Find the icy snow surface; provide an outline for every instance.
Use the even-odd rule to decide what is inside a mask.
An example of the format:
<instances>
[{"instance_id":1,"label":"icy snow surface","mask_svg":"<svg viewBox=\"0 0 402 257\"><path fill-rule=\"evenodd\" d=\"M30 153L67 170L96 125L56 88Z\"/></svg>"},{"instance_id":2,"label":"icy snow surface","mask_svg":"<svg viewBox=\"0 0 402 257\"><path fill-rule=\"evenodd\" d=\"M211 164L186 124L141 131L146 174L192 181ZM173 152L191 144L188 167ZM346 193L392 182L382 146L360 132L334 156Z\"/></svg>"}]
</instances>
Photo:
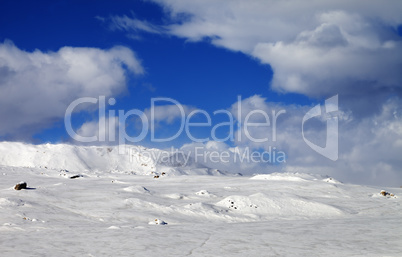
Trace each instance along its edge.
<instances>
[{"instance_id":1,"label":"icy snow surface","mask_svg":"<svg viewBox=\"0 0 402 257\"><path fill-rule=\"evenodd\" d=\"M165 166L150 160L147 166L140 162L124 160L125 156L114 154L115 148L56 145L33 146L15 143L0 143L0 256L7 256L402 256L402 223L401 188L383 188L344 184L332 178L300 173L280 173L257 175L253 177L234 176L202 167ZM17 191L12 188L20 181L26 181L29 189ZM386 197L380 194L381 189L391 193L396 197ZM166 171L164 176L159 169Z\"/></svg>"}]
</instances>

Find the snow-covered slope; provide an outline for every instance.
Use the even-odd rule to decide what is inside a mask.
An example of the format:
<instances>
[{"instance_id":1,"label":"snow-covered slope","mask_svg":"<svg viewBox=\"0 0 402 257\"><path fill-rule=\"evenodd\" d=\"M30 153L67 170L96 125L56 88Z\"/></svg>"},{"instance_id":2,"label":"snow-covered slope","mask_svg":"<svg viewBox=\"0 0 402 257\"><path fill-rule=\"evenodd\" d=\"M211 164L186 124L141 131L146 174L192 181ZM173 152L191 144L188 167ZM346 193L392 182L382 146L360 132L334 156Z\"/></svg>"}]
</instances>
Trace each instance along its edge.
<instances>
[{"instance_id":1,"label":"snow-covered slope","mask_svg":"<svg viewBox=\"0 0 402 257\"><path fill-rule=\"evenodd\" d=\"M173 175L222 175L220 171L196 164L190 160L185 160L173 152L170 152L157 149L150 149L140 146L120 146L123 152L122 154L118 146L79 146L63 144L52 144L34 145L12 142L0 142L0 165L16 167L44 168L56 170L66 170L76 172L119 172L136 174L141 175L161 175L163 172L166 176Z\"/></svg>"},{"instance_id":2,"label":"snow-covered slope","mask_svg":"<svg viewBox=\"0 0 402 257\"><path fill-rule=\"evenodd\" d=\"M230 176L175 176L161 175L156 178L151 167L172 170L173 174L208 174L200 171L209 169L194 166L182 167L180 163L161 163L153 162L132 164L125 162L124 157L114 154L115 149L53 145L34 146L2 142L0 173L0 256L7 256L327 256L399 256L402 251L402 188L383 188L344 184L334 179L317 175L298 173L278 173L257 175L252 177ZM26 181L29 189L17 191L12 186L21 181ZM136 173L146 176L139 176L129 171L134 167ZM21 151L20 160L17 151Z\"/></svg>"}]
</instances>

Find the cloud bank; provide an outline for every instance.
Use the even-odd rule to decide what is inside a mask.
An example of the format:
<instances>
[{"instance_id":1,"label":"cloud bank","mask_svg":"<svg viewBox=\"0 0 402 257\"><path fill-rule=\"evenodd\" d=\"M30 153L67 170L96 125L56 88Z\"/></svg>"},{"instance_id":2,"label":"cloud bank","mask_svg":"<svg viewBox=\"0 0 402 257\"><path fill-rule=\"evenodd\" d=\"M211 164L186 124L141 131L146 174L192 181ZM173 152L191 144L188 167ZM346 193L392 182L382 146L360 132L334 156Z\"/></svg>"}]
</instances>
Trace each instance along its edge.
<instances>
[{"instance_id":1,"label":"cloud bank","mask_svg":"<svg viewBox=\"0 0 402 257\"><path fill-rule=\"evenodd\" d=\"M385 3L381 1L312 1L304 2L295 0L287 1L240 1L211 1L153 0L163 6L171 22L159 27L146 22L124 16L112 18L114 26L129 31L142 31L150 33L166 33L194 41L209 40L213 45L236 51L240 51L272 67L274 72L271 88L279 92L299 93L313 98L322 99L339 93L343 100L343 104L354 110L355 115L362 116L381 111L381 105L392 95L402 96L402 39L397 29L402 23L400 12L402 5L401 1L392 1ZM364 96L368 101L355 100Z\"/></svg>"},{"instance_id":2,"label":"cloud bank","mask_svg":"<svg viewBox=\"0 0 402 257\"><path fill-rule=\"evenodd\" d=\"M46 128L54 122L63 118L67 107L71 102L80 97L98 97L99 95L112 96L120 93L126 89L127 72L141 75L144 71L139 60L133 51L126 47L118 46L105 50L94 48L66 47L61 48L56 52L42 52L38 50L28 52L20 49L11 42L7 41L0 45L0 121L0 136L9 139L17 138L21 139L22 135L28 139L36 132Z\"/></svg>"},{"instance_id":3,"label":"cloud bank","mask_svg":"<svg viewBox=\"0 0 402 257\"><path fill-rule=\"evenodd\" d=\"M286 110L286 114L279 119L276 142L256 143L247 139L240 129L236 134L237 139L236 147L242 148L249 147L266 149L270 146L275 146L287 153L288 157L285 171L303 171L329 174L348 181L377 184L397 183L402 180L401 164L402 108L402 38L400 34L402 1L344 1L300 1L296 0L282 1L269 0L265 1L252 0L248 1L235 0L231 1L199 0L192 1L180 0L152 0L164 8L166 14L169 18L165 25L157 27L133 20L132 31L159 34L168 34L183 38L190 42L206 41L218 47L241 52L262 63L270 65L273 71L273 78L269 87L279 93L296 93L320 100L339 95L339 158L337 162L330 161L317 154L305 144L301 136L302 117L313 106L302 106L278 104L272 103L263 98L256 96L243 100L244 114L256 109L270 112L273 108ZM325 123L321 120L313 120L305 126L305 136L319 144L325 141ZM120 29L130 30L130 18L122 17L121 21L114 19L115 25L121 23ZM261 136L267 131L257 127L250 130L256 137ZM204 144L206 149L217 147L215 143ZM230 109L235 116L236 103ZM231 148L219 143L219 148ZM189 149L195 145L190 144L183 147ZM239 120L245 117L235 117Z\"/></svg>"},{"instance_id":4,"label":"cloud bank","mask_svg":"<svg viewBox=\"0 0 402 257\"><path fill-rule=\"evenodd\" d=\"M229 108L237 122L244 121L246 116L256 110L265 112L269 115L270 127L248 127L248 133L252 138L269 138L264 142L258 142L251 140L245 135L244 125L235 131L235 141L231 143L211 141L200 143L184 144L181 150L193 153L197 151L201 153L214 151L219 152L226 152L233 156L236 152L242 154L246 151L265 151L273 156L276 151L276 157L281 158L280 152L284 152L286 156L286 163L275 163L275 160L267 162L255 162L251 161L237 162L211 162L210 157L205 160L198 158L199 161L208 166L245 174L263 173L276 171L303 172L334 176L339 180L361 184L387 185L398 186L402 180L402 173L400 169L402 162L400 155L402 151L402 109L398 99L394 98L389 100L383 105L380 113L371 117L354 120L349 111L340 110L336 113L339 123L339 157L337 161L330 160L317 153L309 147L303 139L302 130L302 121L305 114L313 107L311 106L288 105L270 102L261 96L256 95L235 103ZM305 138L317 145L325 147L326 141L326 116L321 116L306 122L303 126ZM259 123L265 123L265 117L254 115L249 121ZM273 112L278 114L281 110L283 113L278 116L276 122L276 129L273 133Z\"/></svg>"}]
</instances>

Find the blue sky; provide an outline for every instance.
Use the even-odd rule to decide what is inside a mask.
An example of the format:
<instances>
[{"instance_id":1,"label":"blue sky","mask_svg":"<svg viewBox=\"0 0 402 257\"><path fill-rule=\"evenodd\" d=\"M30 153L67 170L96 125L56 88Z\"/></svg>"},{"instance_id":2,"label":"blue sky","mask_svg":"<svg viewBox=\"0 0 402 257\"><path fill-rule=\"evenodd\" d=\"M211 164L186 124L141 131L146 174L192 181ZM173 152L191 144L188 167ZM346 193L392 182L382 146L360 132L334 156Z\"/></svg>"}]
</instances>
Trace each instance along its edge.
<instances>
[{"instance_id":1,"label":"blue sky","mask_svg":"<svg viewBox=\"0 0 402 257\"><path fill-rule=\"evenodd\" d=\"M142 1L121 1L117 4L112 2L102 1L96 4L92 1L42 1L38 3L27 1L22 3L28 7L21 9L21 2L15 1L9 1L4 4L1 15L2 22L1 41L8 39L13 41L16 46L27 51L38 49L44 52L55 51L64 46L108 48L118 45L124 45L136 52L146 71L144 75L129 78L128 91L118 97L116 107L126 109L136 108L143 109L150 106L150 98L160 96L173 98L184 104L192 105L210 112L220 109L229 107L236 100L238 95L249 97L257 93L275 101L290 101L308 103L308 98L296 94L284 97L269 89L272 73L270 66L251 59L242 53L215 47L206 42L193 43L173 36L164 36L141 34L141 39L132 39L124 32L113 30L107 23L100 21L99 17L107 18L113 15L127 15L160 23L163 19L163 13L160 6ZM58 126L54 129L47 130L34 136L40 142L58 142L62 136L66 136L62 127Z\"/></svg>"},{"instance_id":2,"label":"blue sky","mask_svg":"<svg viewBox=\"0 0 402 257\"><path fill-rule=\"evenodd\" d=\"M17 47L26 51L33 51L37 49L43 52L56 51L65 46L80 47L93 47L105 49L118 45L126 46L135 51L145 70L145 74L138 76L128 76L127 91L117 96L117 104L114 108L128 110L133 108L142 109L149 107L151 97L169 97L177 100L182 104L191 105L211 113L216 110L229 108L237 99L239 95L245 98L258 94L273 101L301 104L308 104L315 101L300 94L289 94L285 95L274 91L269 88L272 77L272 71L269 64L263 64L238 51L233 51L220 47L216 47L210 44L208 39L197 42L190 42L186 39L168 35L156 35L139 32L138 39L133 39L127 32L114 29L106 20L115 15L131 17L161 24L168 19L161 6L151 2L132 1L121 1L117 4L110 1L100 1L94 5L94 1L42 1L38 3L27 1L7 1L1 11L1 23L8 25L2 26L0 41L11 40ZM68 137L61 121L56 123L33 135L34 143L67 141ZM86 119L97 118L91 116L76 117L77 127ZM215 122L223 121L224 117L217 116ZM21 4L27 6L21 10Z\"/></svg>"},{"instance_id":3,"label":"blue sky","mask_svg":"<svg viewBox=\"0 0 402 257\"><path fill-rule=\"evenodd\" d=\"M226 110L233 114L236 122L244 120L245 116L237 117L235 111L240 96L244 115L256 110L268 112L284 110L285 114L278 119L278 140L274 142L267 128L253 130L254 137L264 137L267 133L272 139L267 143L258 143L239 138L242 133L241 129L234 131L236 140L227 140L221 144L210 139L201 145L221 150L237 147L250 147L259 151L276 147L286 153L288 162L282 169L286 171L312 171L333 174L343 170L342 176L355 181L363 174L369 174L367 180L371 182L385 176L386 182L401 178L401 161L399 155L402 149L401 137L402 53L402 4L397 2L385 4L381 1L314 1L302 2L291 0L289 5L279 1L239 1L126 0L116 2L106 1L1 1L0 6L0 106L0 140L21 141L35 143L78 143L67 134L64 122L64 115L68 105L79 97L115 98L117 103L106 110L140 110L147 114L153 97L168 97L176 100L190 112L197 109L204 110L212 116L212 126L204 128L193 128L193 134L200 137L209 137L213 125L227 121L226 115L212 115L215 110ZM338 94L339 108L336 114L339 121L339 159L335 162L328 160L307 146L301 131L303 117L311 108ZM94 104L75 111L72 117L73 129L85 136L99 133L98 107ZM158 109L157 136L170 136L181 126L176 112L163 105ZM323 115L306 123L304 135L312 142L325 147L326 119ZM175 140L162 143L151 142L149 135L139 143L148 146L165 148L171 146L189 149L197 145L184 134ZM129 135L139 135L138 118L127 119L126 130ZM227 135L228 128L220 128L217 133L221 139ZM206 121L200 114L194 121ZM254 117L260 123L262 117Z\"/></svg>"}]
</instances>

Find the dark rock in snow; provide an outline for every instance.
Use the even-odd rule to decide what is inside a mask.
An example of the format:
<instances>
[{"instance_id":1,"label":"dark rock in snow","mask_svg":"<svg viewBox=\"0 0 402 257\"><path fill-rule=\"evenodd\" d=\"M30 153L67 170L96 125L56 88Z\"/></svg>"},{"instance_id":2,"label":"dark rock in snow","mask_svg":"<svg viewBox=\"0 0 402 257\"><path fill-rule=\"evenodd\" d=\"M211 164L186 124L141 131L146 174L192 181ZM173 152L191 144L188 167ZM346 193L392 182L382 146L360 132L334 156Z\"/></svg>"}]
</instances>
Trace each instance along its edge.
<instances>
[{"instance_id":1,"label":"dark rock in snow","mask_svg":"<svg viewBox=\"0 0 402 257\"><path fill-rule=\"evenodd\" d=\"M392 193L390 193L384 190L381 190L380 194L387 197L391 197L396 198L396 196Z\"/></svg>"},{"instance_id":2,"label":"dark rock in snow","mask_svg":"<svg viewBox=\"0 0 402 257\"><path fill-rule=\"evenodd\" d=\"M71 176L70 179L73 179L83 177L82 175L73 175L75 176Z\"/></svg>"},{"instance_id":3,"label":"dark rock in snow","mask_svg":"<svg viewBox=\"0 0 402 257\"><path fill-rule=\"evenodd\" d=\"M27 189L27 183L25 182L20 182L14 186L15 191L16 190Z\"/></svg>"}]
</instances>

